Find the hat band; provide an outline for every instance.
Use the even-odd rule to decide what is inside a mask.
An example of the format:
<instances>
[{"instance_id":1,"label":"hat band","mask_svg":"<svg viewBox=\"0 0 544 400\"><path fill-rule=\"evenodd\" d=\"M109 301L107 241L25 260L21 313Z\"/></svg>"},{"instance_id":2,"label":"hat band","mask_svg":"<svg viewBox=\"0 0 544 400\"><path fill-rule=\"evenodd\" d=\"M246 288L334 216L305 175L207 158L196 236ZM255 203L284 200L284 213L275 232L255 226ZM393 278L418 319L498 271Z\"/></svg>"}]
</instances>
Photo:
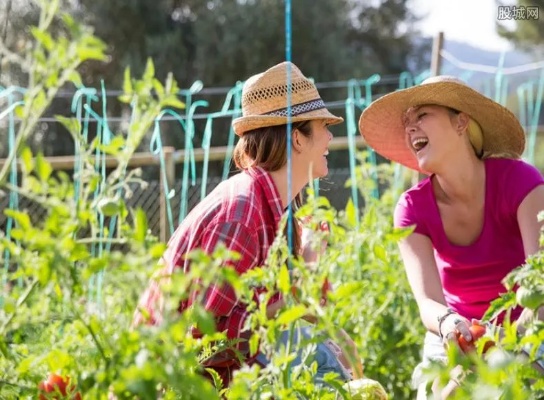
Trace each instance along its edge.
<instances>
[{"instance_id":1,"label":"hat band","mask_svg":"<svg viewBox=\"0 0 544 400\"><path fill-rule=\"evenodd\" d=\"M317 110L326 108L325 104L321 98L313 100L307 102L301 103L291 106L291 116L298 116L298 115ZM288 107L276 110L262 114L263 115L283 117L288 117Z\"/></svg>"}]
</instances>

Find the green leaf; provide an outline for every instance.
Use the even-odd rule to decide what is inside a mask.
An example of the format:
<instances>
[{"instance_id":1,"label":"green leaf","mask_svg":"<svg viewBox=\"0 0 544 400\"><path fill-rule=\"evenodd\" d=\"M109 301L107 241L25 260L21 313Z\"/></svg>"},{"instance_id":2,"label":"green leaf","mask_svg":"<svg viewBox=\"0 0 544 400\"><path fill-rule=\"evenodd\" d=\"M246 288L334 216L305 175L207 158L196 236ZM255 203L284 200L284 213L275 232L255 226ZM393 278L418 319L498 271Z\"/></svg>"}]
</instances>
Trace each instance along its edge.
<instances>
[{"instance_id":1,"label":"green leaf","mask_svg":"<svg viewBox=\"0 0 544 400\"><path fill-rule=\"evenodd\" d=\"M256 354L259 348L259 346L260 338L258 334L254 333L251 337L249 341L250 350L250 354Z\"/></svg>"},{"instance_id":2,"label":"green leaf","mask_svg":"<svg viewBox=\"0 0 544 400\"><path fill-rule=\"evenodd\" d=\"M46 182L49 178L53 170L52 166L49 162L45 160L42 153L41 152L37 154L36 159L36 172L39 178L42 182Z\"/></svg>"},{"instance_id":3,"label":"green leaf","mask_svg":"<svg viewBox=\"0 0 544 400\"><path fill-rule=\"evenodd\" d=\"M349 199L346 206L345 213L346 217L346 221L349 225L349 226L353 228L356 226L357 222L357 211L351 198L349 198Z\"/></svg>"},{"instance_id":4,"label":"green leaf","mask_svg":"<svg viewBox=\"0 0 544 400\"><path fill-rule=\"evenodd\" d=\"M47 355L47 362L49 366L52 371L61 370L68 366L72 362L72 358L69 353L62 351L58 349L54 349Z\"/></svg>"},{"instance_id":5,"label":"green leaf","mask_svg":"<svg viewBox=\"0 0 544 400\"><path fill-rule=\"evenodd\" d=\"M28 98L24 100L30 103L28 104L32 104L32 108L30 112L37 112L41 113L45 108L47 105L47 98L45 93L44 90L40 89L35 94L33 90L33 92L29 94L28 91L26 96L24 97L30 96L30 102Z\"/></svg>"},{"instance_id":6,"label":"green leaf","mask_svg":"<svg viewBox=\"0 0 544 400\"><path fill-rule=\"evenodd\" d=\"M132 79L131 81L130 67L126 67L124 72L123 89L124 94L127 96L131 96L133 94Z\"/></svg>"},{"instance_id":7,"label":"green leaf","mask_svg":"<svg viewBox=\"0 0 544 400\"><path fill-rule=\"evenodd\" d=\"M107 61L108 57L107 56L101 49L86 47L82 47L77 49L77 55L81 61L92 60L103 61Z\"/></svg>"},{"instance_id":8,"label":"green leaf","mask_svg":"<svg viewBox=\"0 0 544 400\"><path fill-rule=\"evenodd\" d=\"M6 209L5 208L4 213L7 217L11 217L17 224L22 230L29 230L31 227L31 223L28 213L10 209Z\"/></svg>"},{"instance_id":9,"label":"green leaf","mask_svg":"<svg viewBox=\"0 0 544 400\"><path fill-rule=\"evenodd\" d=\"M363 295L366 284L365 282L360 282L354 281L352 282L348 282L343 284L336 289L331 295L338 299L348 298L354 295Z\"/></svg>"},{"instance_id":10,"label":"green leaf","mask_svg":"<svg viewBox=\"0 0 544 400\"><path fill-rule=\"evenodd\" d=\"M153 79L153 86L156 92L159 97L160 98L164 97L165 92L164 87L161 82L157 79Z\"/></svg>"},{"instance_id":11,"label":"green leaf","mask_svg":"<svg viewBox=\"0 0 544 400\"><path fill-rule=\"evenodd\" d=\"M137 242L144 243L146 236L148 227L147 223L147 219L144 210L139 208L135 211L134 220L134 237Z\"/></svg>"},{"instance_id":12,"label":"green leaf","mask_svg":"<svg viewBox=\"0 0 544 400\"><path fill-rule=\"evenodd\" d=\"M25 231L21 229L16 228L12 228L10 232L10 234L11 238L18 241L22 241L25 237Z\"/></svg>"},{"instance_id":13,"label":"green leaf","mask_svg":"<svg viewBox=\"0 0 544 400\"><path fill-rule=\"evenodd\" d=\"M142 79L147 82L151 82L155 75L155 70L153 61L150 57L149 59L148 57L145 70Z\"/></svg>"},{"instance_id":14,"label":"green leaf","mask_svg":"<svg viewBox=\"0 0 544 400\"><path fill-rule=\"evenodd\" d=\"M16 303L10 298L6 298L4 303L3 308L6 314L13 314L16 310Z\"/></svg>"},{"instance_id":15,"label":"green leaf","mask_svg":"<svg viewBox=\"0 0 544 400\"><path fill-rule=\"evenodd\" d=\"M24 170L26 173L30 173L33 171L34 167L33 155L31 150L30 148L25 146L21 151L20 158L21 159Z\"/></svg>"},{"instance_id":16,"label":"green leaf","mask_svg":"<svg viewBox=\"0 0 544 400\"><path fill-rule=\"evenodd\" d=\"M37 27L31 27L31 30L30 28L31 33L37 41L39 43L48 51L51 51L54 47L55 44L53 39L51 36L48 32Z\"/></svg>"},{"instance_id":17,"label":"green leaf","mask_svg":"<svg viewBox=\"0 0 544 400\"><path fill-rule=\"evenodd\" d=\"M162 243L156 243L149 249L149 253L151 257L156 258L160 258L163 254L166 249L166 244Z\"/></svg>"},{"instance_id":18,"label":"green leaf","mask_svg":"<svg viewBox=\"0 0 544 400\"><path fill-rule=\"evenodd\" d=\"M74 139L75 140L80 137L81 128L81 124L79 120L76 118L70 118L59 115L55 115L55 119L65 127L70 133ZM81 140L77 140L78 143Z\"/></svg>"},{"instance_id":19,"label":"green leaf","mask_svg":"<svg viewBox=\"0 0 544 400\"><path fill-rule=\"evenodd\" d=\"M286 310L282 311L276 320L277 324L282 325L287 325L302 318L307 312L306 307L302 305L297 305L293 307Z\"/></svg>"},{"instance_id":20,"label":"green leaf","mask_svg":"<svg viewBox=\"0 0 544 400\"><path fill-rule=\"evenodd\" d=\"M14 113L17 118L23 119L24 117L24 113L26 109L22 104L20 104L16 106L14 110Z\"/></svg>"},{"instance_id":21,"label":"green leaf","mask_svg":"<svg viewBox=\"0 0 544 400\"><path fill-rule=\"evenodd\" d=\"M98 149L107 154L115 156L119 155L119 154L125 145L125 138L120 135L115 135L109 144L99 144L97 147Z\"/></svg>"},{"instance_id":22,"label":"green leaf","mask_svg":"<svg viewBox=\"0 0 544 400\"><path fill-rule=\"evenodd\" d=\"M79 72L74 70L70 72L69 77L68 79L78 88L84 87L83 86L83 84L81 76Z\"/></svg>"},{"instance_id":23,"label":"green leaf","mask_svg":"<svg viewBox=\"0 0 544 400\"><path fill-rule=\"evenodd\" d=\"M50 88L56 87L58 83L59 79L58 78L58 74L56 71L52 71L49 75L45 81L45 87Z\"/></svg>"},{"instance_id":24,"label":"green leaf","mask_svg":"<svg viewBox=\"0 0 544 400\"><path fill-rule=\"evenodd\" d=\"M211 368L205 368L205 369L211 376L215 387L219 392L223 387L223 382L220 376L217 371Z\"/></svg>"},{"instance_id":25,"label":"green leaf","mask_svg":"<svg viewBox=\"0 0 544 400\"><path fill-rule=\"evenodd\" d=\"M391 232L386 234L385 237L386 240L389 241L397 242L407 237L412 233L415 228L415 225L412 226L404 228L394 228Z\"/></svg>"},{"instance_id":26,"label":"green leaf","mask_svg":"<svg viewBox=\"0 0 544 400\"><path fill-rule=\"evenodd\" d=\"M215 322L212 314L207 312L201 307L196 307L194 310L193 316L195 320L196 325L199 331L206 335L210 335L216 332Z\"/></svg>"},{"instance_id":27,"label":"green leaf","mask_svg":"<svg viewBox=\"0 0 544 400\"><path fill-rule=\"evenodd\" d=\"M161 103L163 107L169 107L181 109L185 109L185 103L184 103L178 99L175 95L171 95L163 100L162 101Z\"/></svg>"},{"instance_id":28,"label":"green leaf","mask_svg":"<svg viewBox=\"0 0 544 400\"><path fill-rule=\"evenodd\" d=\"M278 287L281 292L281 293L286 294L289 292L290 288L290 278L288 269L285 264L280 267L280 268L278 280Z\"/></svg>"},{"instance_id":29,"label":"green leaf","mask_svg":"<svg viewBox=\"0 0 544 400\"><path fill-rule=\"evenodd\" d=\"M375 256L380 260L384 262L387 262L387 255L386 251L382 245L376 244L373 249L374 253Z\"/></svg>"}]
</instances>

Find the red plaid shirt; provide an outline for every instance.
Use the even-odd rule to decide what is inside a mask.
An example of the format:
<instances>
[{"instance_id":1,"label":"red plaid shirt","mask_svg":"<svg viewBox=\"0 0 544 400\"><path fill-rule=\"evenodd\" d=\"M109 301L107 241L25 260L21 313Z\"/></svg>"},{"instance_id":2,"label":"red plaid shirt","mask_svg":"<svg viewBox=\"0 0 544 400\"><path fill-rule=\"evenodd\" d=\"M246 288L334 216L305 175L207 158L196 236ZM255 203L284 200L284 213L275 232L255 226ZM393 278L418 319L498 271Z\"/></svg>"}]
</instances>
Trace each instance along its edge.
<instances>
[{"instance_id":1,"label":"red plaid shirt","mask_svg":"<svg viewBox=\"0 0 544 400\"><path fill-rule=\"evenodd\" d=\"M184 258L187 253L196 248L201 248L209 254L213 252L217 244L221 242L230 250L238 252L242 258L229 264L240 274L263 265L276 235L279 221L283 213L282 205L279 193L269 173L260 168L253 168L242 172L221 183L200 203L192 210L177 229L168 244L168 248L163 257L165 267L161 276L169 276L177 269L187 272L190 262ZM204 298L204 308L215 315L218 331L226 331L228 339L249 337L249 332L241 332L247 316L246 305L239 302L232 287L220 287L212 285L206 292ZM151 318L151 323L156 324L161 323L161 295L158 283L153 280L141 299L140 306L148 312ZM190 301L183 301L180 305L180 312L190 306ZM241 345L238 349L246 355L249 351L248 346ZM135 318L136 324L143 322L142 316L138 311ZM280 297L276 294L271 302L277 301ZM193 335L198 336L198 331L194 330Z\"/></svg>"}]
</instances>

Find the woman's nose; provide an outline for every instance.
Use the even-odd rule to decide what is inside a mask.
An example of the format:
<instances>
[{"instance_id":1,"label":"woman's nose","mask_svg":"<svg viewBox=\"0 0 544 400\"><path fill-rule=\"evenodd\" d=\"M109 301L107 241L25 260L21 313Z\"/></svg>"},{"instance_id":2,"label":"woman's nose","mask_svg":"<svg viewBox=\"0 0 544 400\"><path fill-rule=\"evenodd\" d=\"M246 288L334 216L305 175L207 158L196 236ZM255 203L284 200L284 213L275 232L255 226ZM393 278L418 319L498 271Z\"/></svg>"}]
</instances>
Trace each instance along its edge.
<instances>
[{"instance_id":1,"label":"woman's nose","mask_svg":"<svg viewBox=\"0 0 544 400\"><path fill-rule=\"evenodd\" d=\"M411 123L407 123L405 126L405 130L406 134L410 135L410 134L415 132L416 130L416 129L415 125Z\"/></svg>"}]
</instances>

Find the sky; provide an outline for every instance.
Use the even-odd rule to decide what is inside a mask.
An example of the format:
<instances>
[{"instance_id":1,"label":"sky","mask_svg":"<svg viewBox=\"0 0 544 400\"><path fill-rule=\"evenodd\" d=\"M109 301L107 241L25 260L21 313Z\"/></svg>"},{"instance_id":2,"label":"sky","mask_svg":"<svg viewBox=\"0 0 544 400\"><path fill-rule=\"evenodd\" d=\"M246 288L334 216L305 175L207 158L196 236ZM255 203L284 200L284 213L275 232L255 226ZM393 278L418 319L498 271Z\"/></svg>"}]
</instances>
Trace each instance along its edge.
<instances>
[{"instance_id":1,"label":"sky","mask_svg":"<svg viewBox=\"0 0 544 400\"><path fill-rule=\"evenodd\" d=\"M412 4L417 15L429 15L418 24L423 35L435 37L439 31L444 31L444 40L453 40L463 42L488 50L497 51L510 50L512 45L496 33L495 24L498 19L498 7L495 0L413 0ZM512 27L513 21L505 22ZM510 1L502 1L507 4L514 4Z\"/></svg>"}]
</instances>

